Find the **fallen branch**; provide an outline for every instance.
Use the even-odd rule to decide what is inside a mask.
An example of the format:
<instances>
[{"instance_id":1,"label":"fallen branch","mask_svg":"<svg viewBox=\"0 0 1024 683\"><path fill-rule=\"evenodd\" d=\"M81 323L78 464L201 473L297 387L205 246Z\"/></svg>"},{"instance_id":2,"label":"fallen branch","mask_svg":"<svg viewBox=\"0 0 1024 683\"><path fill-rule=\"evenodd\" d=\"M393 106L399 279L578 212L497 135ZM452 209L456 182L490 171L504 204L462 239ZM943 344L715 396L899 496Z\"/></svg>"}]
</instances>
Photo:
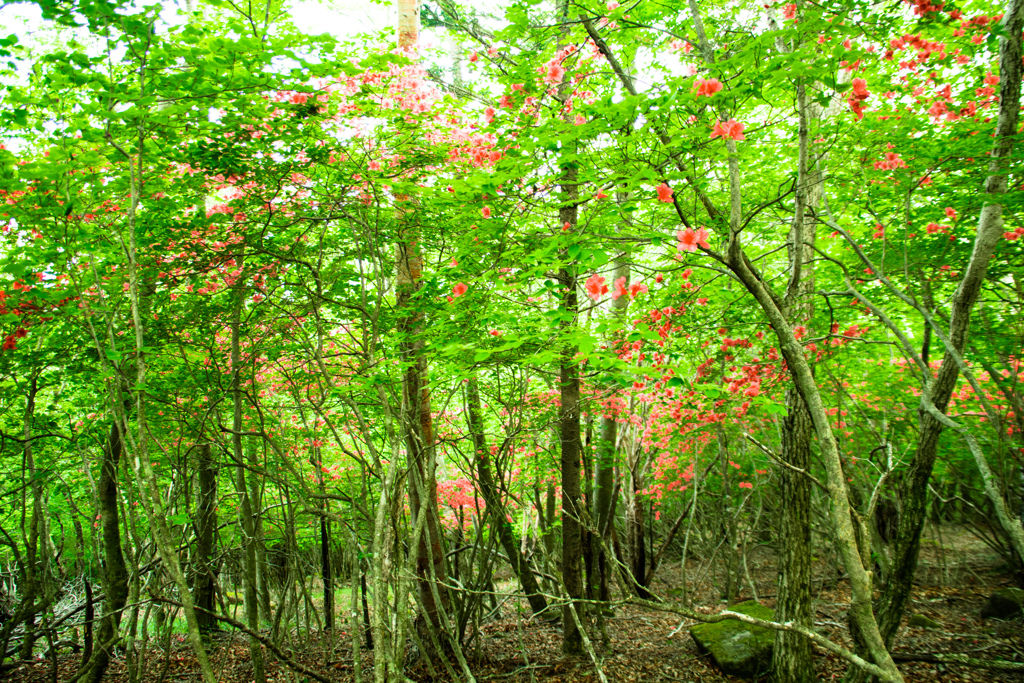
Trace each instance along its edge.
<instances>
[{"instance_id":1,"label":"fallen branch","mask_svg":"<svg viewBox=\"0 0 1024 683\"><path fill-rule=\"evenodd\" d=\"M322 675L291 658L270 639L249 628L242 623L231 618L196 606L196 610L206 613L257 640L269 650L281 661L292 670L314 679L322 683L335 683L329 678ZM179 602L160 597L152 597L153 601L169 604L178 607L182 607Z\"/></svg>"},{"instance_id":2,"label":"fallen branch","mask_svg":"<svg viewBox=\"0 0 1024 683\"><path fill-rule=\"evenodd\" d=\"M912 662L917 661L934 663L955 664L969 667L1011 672L1024 672L1024 662L1015 662L997 659L989 660L974 658L964 654L954 653L921 654L907 653L892 653L893 661L902 662Z\"/></svg>"}]
</instances>

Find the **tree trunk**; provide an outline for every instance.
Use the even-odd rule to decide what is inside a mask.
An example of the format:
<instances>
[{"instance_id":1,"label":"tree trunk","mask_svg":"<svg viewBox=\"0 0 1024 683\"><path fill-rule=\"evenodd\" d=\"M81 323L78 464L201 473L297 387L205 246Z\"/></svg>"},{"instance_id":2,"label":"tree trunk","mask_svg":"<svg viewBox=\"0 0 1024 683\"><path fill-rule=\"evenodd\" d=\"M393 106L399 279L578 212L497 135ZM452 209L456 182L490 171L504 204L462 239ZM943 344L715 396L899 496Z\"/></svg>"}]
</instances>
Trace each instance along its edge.
<instances>
[{"instance_id":1,"label":"tree trunk","mask_svg":"<svg viewBox=\"0 0 1024 683\"><path fill-rule=\"evenodd\" d=\"M562 575L567 598L573 600L583 598L584 590L581 562L582 554L582 521L584 511L581 486L580 395L579 367L575 360L576 348L567 338L561 353L559 390L560 394L559 425L561 483L562 489ZM559 280L562 290L563 334L568 335L576 327L578 312L578 281L575 264L571 263L559 271ZM579 209L575 203L578 197L576 161L563 167L560 183L566 202L559 211L559 222L568 226L570 234L576 229ZM572 656L584 654L583 638L572 615L570 603L562 609L563 653ZM577 613L582 609L582 605L576 605Z\"/></svg>"},{"instance_id":2,"label":"tree trunk","mask_svg":"<svg viewBox=\"0 0 1024 683\"><path fill-rule=\"evenodd\" d=\"M1021 82L1021 28L1024 21L1024 3L1013 0L1008 5L1002 24L1006 31L1000 39L1000 109L988 175L984 188L986 203L982 210L972 254L963 278L954 295L950 307L951 313L947 336L957 354L962 354L965 345L971 311L980 293L991 257L1003 231L1002 202L1008 185L1006 165L1011 155L1019 117ZM930 496L928 487L943 425L922 407L919 411L919 433L917 449L903 480L900 491L901 513L893 549L892 578L886 585L879 599L879 625L886 644L891 647L910 597L920 549L920 541ZM960 373L953 354L947 349L931 389L931 401L940 412L945 412Z\"/></svg>"},{"instance_id":3,"label":"tree trunk","mask_svg":"<svg viewBox=\"0 0 1024 683\"><path fill-rule=\"evenodd\" d=\"M812 627L811 566L811 484L809 476L795 470L810 471L813 426L807 405L794 386L789 386L785 396L787 414L781 424L782 460L790 466L779 468L780 517L778 523L778 588L776 618L781 621L791 621L807 627ZM809 160L809 121L811 114L804 86L802 82L797 85L797 101L799 120L799 160L795 216L790 230L788 250L791 275L785 300L786 314L792 326L810 325L814 315L814 247L816 240L816 216L823 190L823 176L820 168ZM811 683L815 678L810 641L801 634L778 630L773 651L773 673L777 683Z\"/></svg>"},{"instance_id":4,"label":"tree trunk","mask_svg":"<svg viewBox=\"0 0 1024 683\"><path fill-rule=\"evenodd\" d=\"M334 579L331 554L329 508L329 501L325 498L321 499L322 512L320 520L321 567L323 586L324 626L326 631L333 631L334 627L335 598L334 591ZM322 473L319 474L321 494L325 493ZM319 454L319 448L316 449Z\"/></svg>"},{"instance_id":5,"label":"tree trunk","mask_svg":"<svg viewBox=\"0 0 1024 683\"><path fill-rule=\"evenodd\" d=\"M88 663L81 679L82 683L98 683L108 667L112 650L117 641L121 614L129 595L128 574L121 543L119 515L118 468L123 449L123 445L119 427L115 422L111 427L103 458L97 492L104 555L103 586L105 594L104 613L96 633L94 658Z\"/></svg>"},{"instance_id":6,"label":"tree trunk","mask_svg":"<svg viewBox=\"0 0 1024 683\"><path fill-rule=\"evenodd\" d=\"M531 568L527 557L521 554L511 524L507 518L507 514L491 470L490 455L487 447L477 378L474 374L468 381L466 389L467 410L468 420L475 446L478 478L481 492L491 519L491 529L497 533L499 540L509 559L513 571L519 580L535 616L546 610L547 604Z\"/></svg>"},{"instance_id":7,"label":"tree trunk","mask_svg":"<svg viewBox=\"0 0 1024 683\"><path fill-rule=\"evenodd\" d=\"M780 514L778 525L778 590L776 604L776 620L783 622L790 621L807 626L812 626L811 567L811 499L810 482L807 476L783 466L778 472L780 480L779 488ZM811 451L810 444L813 427L805 402L794 388L790 387L786 393L787 414L782 423L782 459L793 467L808 471L811 463ZM779 630L775 636L775 645L772 665L775 679L781 683L809 683L815 679L810 641L800 634Z\"/></svg>"},{"instance_id":8,"label":"tree trunk","mask_svg":"<svg viewBox=\"0 0 1024 683\"><path fill-rule=\"evenodd\" d=\"M242 364L240 345L243 292L239 288L236 292L231 329L231 357L233 412L231 441L235 472L235 490L239 500L238 507L239 522L242 533L243 573L243 589L246 626L254 632L259 631L259 620L256 549L258 542L255 532L254 513L250 491L246 479L246 465L241 433L242 429L243 397L241 376ZM250 636L249 641L250 660L253 666L253 678L256 683L265 683L266 677L261 644L257 638ZM243 257L238 256L239 268L242 269Z\"/></svg>"},{"instance_id":9,"label":"tree trunk","mask_svg":"<svg viewBox=\"0 0 1024 683\"><path fill-rule=\"evenodd\" d=\"M29 487L22 489L22 528L25 535L25 551L23 596L28 606L33 606L42 593L40 571L42 564L39 550L40 528L42 524L42 483L34 461L33 443L31 436L38 382L38 376L34 373L30 379L23 421L23 464L24 468L22 479L30 482ZM24 660L31 660L36 637L35 618L38 610L28 609L24 616L24 637L20 647L19 657ZM25 501L25 495L31 492L31 501Z\"/></svg>"},{"instance_id":10,"label":"tree trunk","mask_svg":"<svg viewBox=\"0 0 1024 683\"><path fill-rule=\"evenodd\" d=\"M596 450L596 491L593 516L596 521L600 542L597 553L598 599L607 602L610 598L610 577L609 572L610 560L606 553L610 540L611 515L615 490L615 460L617 433L617 423L615 414L604 414L601 418L598 444Z\"/></svg>"},{"instance_id":11,"label":"tree trunk","mask_svg":"<svg viewBox=\"0 0 1024 683\"><path fill-rule=\"evenodd\" d=\"M209 442L199 446L197 467L198 471L198 486L196 506L196 566L194 578L194 598L197 609L196 617L201 631L206 635L216 629L215 606L215 589L217 573L212 562L214 536L217 524L217 469Z\"/></svg>"},{"instance_id":12,"label":"tree trunk","mask_svg":"<svg viewBox=\"0 0 1024 683\"><path fill-rule=\"evenodd\" d=\"M606 602L610 597L610 559L605 552L609 545L612 507L615 488L615 465L618 435L617 416L613 408L609 407L602 412L600 423L598 442L596 448L594 517L597 527L597 532L602 535L597 553L598 599ZM629 296L621 296L612 300L611 307L612 317L622 322L629 304ZM616 261L613 283L624 278L625 287L629 288L630 266L628 260L620 259ZM617 193L617 200L621 202L628 199L628 193Z\"/></svg>"}]
</instances>

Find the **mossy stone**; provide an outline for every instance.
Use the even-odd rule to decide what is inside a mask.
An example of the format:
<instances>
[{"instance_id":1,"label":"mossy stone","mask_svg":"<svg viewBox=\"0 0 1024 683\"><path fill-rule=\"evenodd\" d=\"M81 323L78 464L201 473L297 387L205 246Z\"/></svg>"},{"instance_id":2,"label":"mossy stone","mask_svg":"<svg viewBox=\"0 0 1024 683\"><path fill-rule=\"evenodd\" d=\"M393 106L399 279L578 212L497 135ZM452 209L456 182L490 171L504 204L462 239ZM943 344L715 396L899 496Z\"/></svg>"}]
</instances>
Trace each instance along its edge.
<instances>
[{"instance_id":1,"label":"mossy stone","mask_svg":"<svg viewBox=\"0 0 1024 683\"><path fill-rule=\"evenodd\" d=\"M708 654L719 669L725 674L751 680L770 672L775 635L773 630L730 619L715 623L698 624L690 627L690 633L700 652ZM763 620L774 620L774 611L754 601L748 601L728 608L732 611Z\"/></svg>"},{"instance_id":2,"label":"mossy stone","mask_svg":"<svg viewBox=\"0 0 1024 683\"><path fill-rule=\"evenodd\" d=\"M911 627L919 628L934 629L941 628L941 624L938 622L922 614L914 614L909 618L908 622Z\"/></svg>"},{"instance_id":3,"label":"mossy stone","mask_svg":"<svg viewBox=\"0 0 1024 683\"><path fill-rule=\"evenodd\" d=\"M1021 615L1024 610L1024 589L1016 588L1002 588L994 592L981 610L981 617L988 618L1008 619Z\"/></svg>"}]
</instances>

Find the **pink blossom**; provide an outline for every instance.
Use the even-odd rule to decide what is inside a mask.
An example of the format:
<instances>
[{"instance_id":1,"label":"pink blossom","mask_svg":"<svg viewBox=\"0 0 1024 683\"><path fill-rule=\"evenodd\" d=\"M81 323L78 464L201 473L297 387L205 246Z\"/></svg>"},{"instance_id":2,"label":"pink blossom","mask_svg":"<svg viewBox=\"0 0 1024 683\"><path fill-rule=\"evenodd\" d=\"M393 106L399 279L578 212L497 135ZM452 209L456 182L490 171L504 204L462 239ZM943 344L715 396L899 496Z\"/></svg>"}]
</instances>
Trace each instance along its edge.
<instances>
[{"instance_id":1,"label":"pink blossom","mask_svg":"<svg viewBox=\"0 0 1024 683\"><path fill-rule=\"evenodd\" d=\"M608 288L605 284L606 280L604 277L600 276L595 273L588 278L585 282L585 289L592 300L598 301L602 295L608 293Z\"/></svg>"},{"instance_id":2,"label":"pink blossom","mask_svg":"<svg viewBox=\"0 0 1024 683\"><path fill-rule=\"evenodd\" d=\"M623 276L615 280L615 289L612 293L613 300L617 300L618 298L627 294L627 289L626 282L627 278Z\"/></svg>"},{"instance_id":3,"label":"pink blossom","mask_svg":"<svg viewBox=\"0 0 1024 683\"><path fill-rule=\"evenodd\" d=\"M544 78L545 82L553 85L557 85L561 84L565 73L565 68L555 63L550 63L547 68Z\"/></svg>"},{"instance_id":4,"label":"pink blossom","mask_svg":"<svg viewBox=\"0 0 1024 683\"><path fill-rule=\"evenodd\" d=\"M661 202L670 203L673 201L673 191L667 184L663 182L656 189L658 198Z\"/></svg>"},{"instance_id":5,"label":"pink blossom","mask_svg":"<svg viewBox=\"0 0 1024 683\"><path fill-rule=\"evenodd\" d=\"M465 294L468 290L468 286L463 283L458 283L453 286L453 297L459 297Z\"/></svg>"},{"instance_id":6,"label":"pink blossom","mask_svg":"<svg viewBox=\"0 0 1024 683\"><path fill-rule=\"evenodd\" d=\"M677 237L679 244L679 250L686 252L696 252L699 246L705 249L711 248L707 241L709 234L703 227L699 227L696 232L691 227L677 233Z\"/></svg>"},{"instance_id":7,"label":"pink blossom","mask_svg":"<svg viewBox=\"0 0 1024 683\"><path fill-rule=\"evenodd\" d=\"M723 89L722 83L717 79L713 78L705 80L697 77L694 82L697 97L704 96L711 96Z\"/></svg>"},{"instance_id":8,"label":"pink blossom","mask_svg":"<svg viewBox=\"0 0 1024 683\"><path fill-rule=\"evenodd\" d=\"M648 288L645 284L641 283L633 283L630 288L630 295L631 299L635 299L639 294L649 292Z\"/></svg>"},{"instance_id":9,"label":"pink blossom","mask_svg":"<svg viewBox=\"0 0 1024 683\"><path fill-rule=\"evenodd\" d=\"M481 213L484 218L490 218L492 214L490 207L486 206L481 209Z\"/></svg>"},{"instance_id":10,"label":"pink blossom","mask_svg":"<svg viewBox=\"0 0 1024 683\"><path fill-rule=\"evenodd\" d=\"M726 121L720 121L716 122L710 138L720 137L723 139L730 139L740 141L745 139L743 132L745 125L733 119Z\"/></svg>"}]
</instances>

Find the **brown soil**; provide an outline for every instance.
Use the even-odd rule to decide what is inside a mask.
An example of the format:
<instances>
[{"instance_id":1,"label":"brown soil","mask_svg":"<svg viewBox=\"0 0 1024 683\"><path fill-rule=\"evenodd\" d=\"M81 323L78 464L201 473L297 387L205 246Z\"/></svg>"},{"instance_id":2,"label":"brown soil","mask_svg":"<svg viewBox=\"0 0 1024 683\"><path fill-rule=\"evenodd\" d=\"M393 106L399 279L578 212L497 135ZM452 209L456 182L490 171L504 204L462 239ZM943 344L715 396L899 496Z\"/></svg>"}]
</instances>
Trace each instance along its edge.
<instances>
[{"instance_id":1,"label":"brown soil","mask_svg":"<svg viewBox=\"0 0 1024 683\"><path fill-rule=\"evenodd\" d=\"M980 619L980 609L993 590L1011 583L994 551L962 527L945 527L940 531L927 528L913 601L906 617L919 613L941 624L938 629L902 627L894 652L909 654L963 653L975 658L1024 662L1024 619L1005 621ZM670 615L629 606L617 608L615 616L606 620L610 646L604 650L597 633L596 644L608 682L711 681L739 680L721 675L697 650L687 631L692 622ZM561 683L600 681L591 658L569 659L561 655L561 632L559 626L518 617L513 601L505 602L501 616L481 626L482 634L467 647L472 671L478 681ZM827 558L819 558L816 567L816 626L822 634L849 647L845 625L848 587ZM327 641L291 645L292 656L334 681L353 681L353 661L348 637L341 636L332 647ZM193 655L184 643L176 642L169 653L153 646L142 683L182 683L201 680ZM1020 683L1024 675L940 664L912 662L899 664L907 681L984 681L988 683ZM213 663L222 683L249 683L253 678L245 640L231 636L212 650ZM752 580L762 603L773 607L774 575L770 553L762 547L747 558ZM691 579L705 577L692 591L691 603L708 612L722 608L709 566L691 560L686 568ZM54 680L50 662L25 662L6 676L11 683L42 683ZM660 569L654 591L668 600L678 600L681 572L678 562ZM816 665L820 681L841 680L847 664L833 655L816 649ZM292 673L278 661L268 663L268 680L297 683L311 679ZM78 661L68 654L60 657L57 680L69 679ZM106 679L112 683L128 683L122 659L114 661ZM417 682L433 679L425 665L409 669L406 676ZM372 680L372 652L362 652L363 680ZM745 581L738 599L753 598L751 586ZM452 680L442 669L433 680Z\"/></svg>"}]
</instances>

